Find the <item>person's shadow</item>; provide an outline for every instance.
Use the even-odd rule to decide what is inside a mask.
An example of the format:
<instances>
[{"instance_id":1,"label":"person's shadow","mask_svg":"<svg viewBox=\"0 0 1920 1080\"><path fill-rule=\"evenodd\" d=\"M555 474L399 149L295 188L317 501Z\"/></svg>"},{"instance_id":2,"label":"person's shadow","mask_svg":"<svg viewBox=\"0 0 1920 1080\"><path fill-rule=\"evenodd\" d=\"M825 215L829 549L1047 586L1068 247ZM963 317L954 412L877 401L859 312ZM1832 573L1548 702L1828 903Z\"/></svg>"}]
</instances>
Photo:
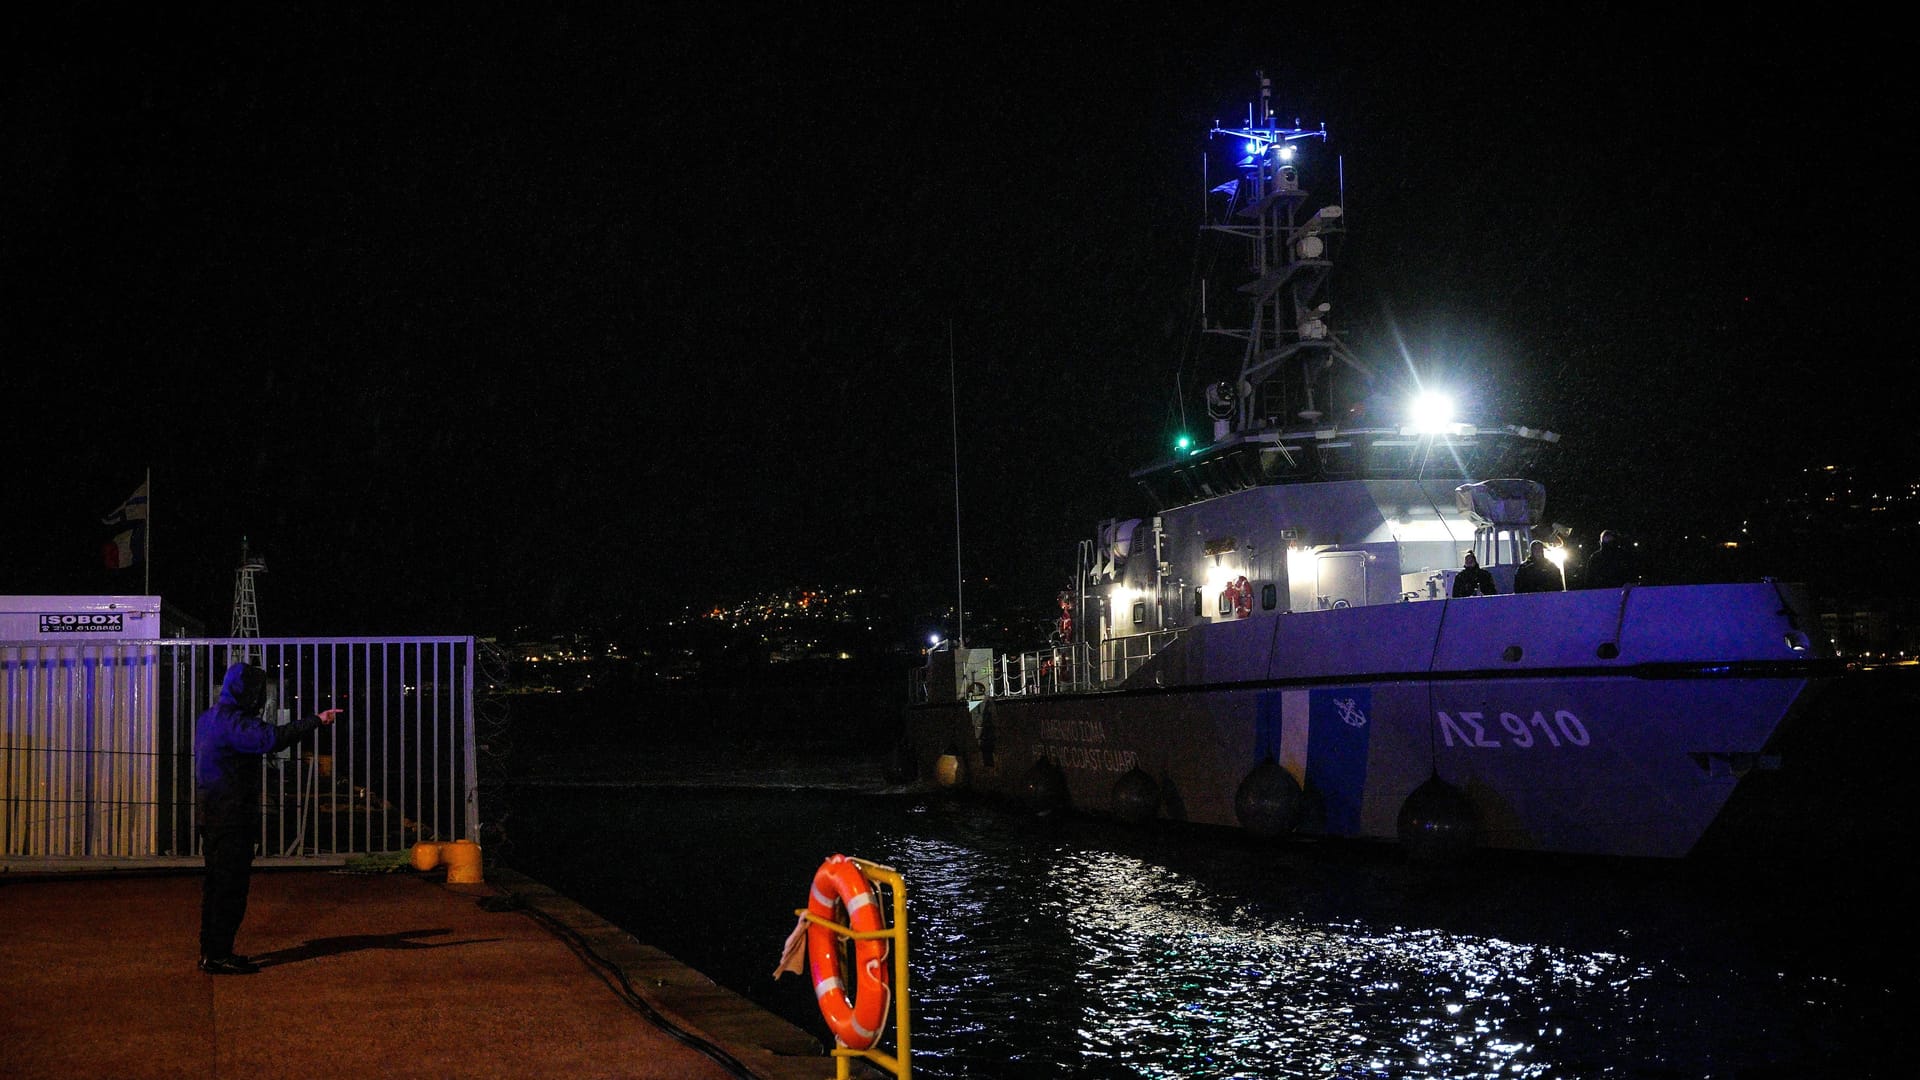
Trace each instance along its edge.
<instances>
[{"instance_id":1,"label":"person's shadow","mask_svg":"<svg viewBox=\"0 0 1920 1080\"><path fill-rule=\"evenodd\" d=\"M256 955L249 958L257 967L264 968L352 952L375 949L394 950L417 950L434 949L502 940L498 938L470 939L440 942L417 941L413 939L449 934L450 930L442 928L401 931L388 934L350 935L311 939L298 946Z\"/></svg>"}]
</instances>

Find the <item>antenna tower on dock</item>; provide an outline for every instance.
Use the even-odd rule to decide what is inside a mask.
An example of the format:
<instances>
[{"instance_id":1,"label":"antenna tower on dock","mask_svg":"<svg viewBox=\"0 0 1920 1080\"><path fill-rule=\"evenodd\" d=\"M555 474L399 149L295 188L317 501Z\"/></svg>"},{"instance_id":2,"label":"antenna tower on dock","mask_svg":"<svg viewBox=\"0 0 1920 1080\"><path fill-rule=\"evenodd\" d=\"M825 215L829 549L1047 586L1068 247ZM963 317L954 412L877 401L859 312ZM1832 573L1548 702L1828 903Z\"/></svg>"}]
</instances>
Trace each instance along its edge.
<instances>
[{"instance_id":1,"label":"antenna tower on dock","mask_svg":"<svg viewBox=\"0 0 1920 1080\"><path fill-rule=\"evenodd\" d=\"M235 576L232 622L230 636L236 639L260 637L257 597L254 579L256 574L266 572L264 557L250 553L247 540L243 536L242 557ZM229 663L242 662L259 663L264 657L264 652L257 647L238 645L229 647Z\"/></svg>"}]
</instances>

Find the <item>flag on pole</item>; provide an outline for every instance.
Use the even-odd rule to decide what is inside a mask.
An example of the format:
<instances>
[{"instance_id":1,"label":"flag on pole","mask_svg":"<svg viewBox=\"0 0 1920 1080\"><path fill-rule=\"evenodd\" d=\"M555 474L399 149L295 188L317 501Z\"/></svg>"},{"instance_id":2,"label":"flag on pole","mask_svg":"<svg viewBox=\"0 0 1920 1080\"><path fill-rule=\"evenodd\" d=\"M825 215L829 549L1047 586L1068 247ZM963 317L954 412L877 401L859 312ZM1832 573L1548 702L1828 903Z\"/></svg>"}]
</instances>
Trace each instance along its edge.
<instances>
[{"instance_id":1,"label":"flag on pole","mask_svg":"<svg viewBox=\"0 0 1920 1080\"><path fill-rule=\"evenodd\" d=\"M142 521L148 517L149 480L142 483L123 503L101 520L103 524L117 524L125 522Z\"/></svg>"},{"instance_id":2,"label":"flag on pole","mask_svg":"<svg viewBox=\"0 0 1920 1080\"><path fill-rule=\"evenodd\" d=\"M116 534L102 546L103 561L108 569L126 569L140 561L140 551L135 542L137 529L130 528Z\"/></svg>"}]
</instances>

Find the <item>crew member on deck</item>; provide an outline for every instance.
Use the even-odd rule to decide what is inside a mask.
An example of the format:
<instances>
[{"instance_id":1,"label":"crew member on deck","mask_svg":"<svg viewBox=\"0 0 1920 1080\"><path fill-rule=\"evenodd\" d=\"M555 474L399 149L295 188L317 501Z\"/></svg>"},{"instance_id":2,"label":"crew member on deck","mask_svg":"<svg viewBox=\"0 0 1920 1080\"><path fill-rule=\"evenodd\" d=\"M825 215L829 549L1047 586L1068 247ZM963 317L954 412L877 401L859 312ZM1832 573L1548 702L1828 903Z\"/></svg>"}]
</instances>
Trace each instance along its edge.
<instances>
[{"instance_id":1,"label":"crew member on deck","mask_svg":"<svg viewBox=\"0 0 1920 1080\"><path fill-rule=\"evenodd\" d=\"M1514 593L1521 593L1549 591L1564 591L1566 587L1564 573L1558 565L1547 558L1545 542L1535 540L1530 544L1529 557L1516 570L1514 582Z\"/></svg>"},{"instance_id":2,"label":"crew member on deck","mask_svg":"<svg viewBox=\"0 0 1920 1080\"><path fill-rule=\"evenodd\" d=\"M1597 549L1587 561L1584 583L1587 588L1618 588L1637 581L1638 575L1634 569L1632 551L1619 541L1613 530L1608 529L1601 532Z\"/></svg>"},{"instance_id":3,"label":"crew member on deck","mask_svg":"<svg viewBox=\"0 0 1920 1080\"><path fill-rule=\"evenodd\" d=\"M1497 594L1497 588L1490 572L1480 566L1473 551L1469 550L1463 553L1463 567L1454 578L1451 595L1456 597Z\"/></svg>"}]
</instances>

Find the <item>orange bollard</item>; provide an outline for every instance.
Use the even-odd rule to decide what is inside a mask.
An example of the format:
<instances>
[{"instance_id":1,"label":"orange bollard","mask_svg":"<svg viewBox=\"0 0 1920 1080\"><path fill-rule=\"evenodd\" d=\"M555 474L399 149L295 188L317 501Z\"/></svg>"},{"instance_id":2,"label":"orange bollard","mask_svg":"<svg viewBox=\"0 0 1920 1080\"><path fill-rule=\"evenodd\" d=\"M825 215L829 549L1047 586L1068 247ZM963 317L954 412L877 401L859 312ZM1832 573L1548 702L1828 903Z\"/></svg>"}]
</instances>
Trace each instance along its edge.
<instances>
[{"instance_id":1,"label":"orange bollard","mask_svg":"<svg viewBox=\"0 0 1920 1080\"><path fill-rule=\"evenodd\" d=\"M472 840L458 840L441 846L441 855L448 864L447 880L448 884L483 884L481 848Z\"/></svg>"},{"instance_id":2,"label":"orange bollard","mask_svg":"<svg viewBox=\"0 0 1920 1080\"><path fill-rule=\"evenodd\" d=\"M451 884L483 884L481 846L469 839L449 842L435 842L423 841L415 844L411 850L411 865L418 871L430 871L444 863L447 868L447 882Z\"/></svg>"}]
</instances>

